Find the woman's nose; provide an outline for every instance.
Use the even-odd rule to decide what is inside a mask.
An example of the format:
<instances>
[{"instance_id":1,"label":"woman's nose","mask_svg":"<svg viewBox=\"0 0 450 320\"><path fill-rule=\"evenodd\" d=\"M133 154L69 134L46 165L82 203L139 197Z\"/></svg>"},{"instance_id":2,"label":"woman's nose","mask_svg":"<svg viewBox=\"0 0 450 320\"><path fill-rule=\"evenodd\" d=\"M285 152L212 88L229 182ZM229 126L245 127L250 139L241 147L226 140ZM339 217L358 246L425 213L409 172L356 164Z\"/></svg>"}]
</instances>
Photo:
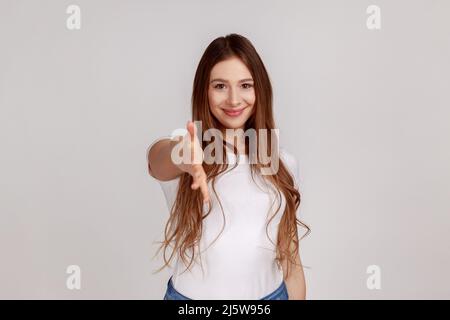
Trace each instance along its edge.
<instances>
[{"instance_id":1,"label":"woman's nose","mask_svg":"<svg viewBox=\"0 0 450 320\"><path fill-rule=\"evenodd\" d=\"M231 89L230 92L229 97L229 101L228 101L230 106L236 107L240 105L241 104L241 100L239 95L236 89Z\"/></svg>"}]
</instances>

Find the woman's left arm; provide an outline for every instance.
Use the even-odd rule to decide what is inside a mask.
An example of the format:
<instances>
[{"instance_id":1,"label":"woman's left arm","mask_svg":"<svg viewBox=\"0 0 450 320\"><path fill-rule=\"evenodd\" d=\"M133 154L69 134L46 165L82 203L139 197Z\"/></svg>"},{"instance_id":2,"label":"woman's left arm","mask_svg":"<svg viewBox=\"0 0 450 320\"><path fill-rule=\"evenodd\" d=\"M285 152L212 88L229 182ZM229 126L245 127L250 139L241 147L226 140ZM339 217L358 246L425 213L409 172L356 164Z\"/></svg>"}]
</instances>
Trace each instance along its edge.
<instances>
[{"instance_id":1,"label":"woman's left arm","mask_svg":"<svg viewBox=\"0 0 450 320\"><path fill-rule=\"evenodd\" d=\"M298 253L295 260L296 264L291 264L290 272L289 276L285 281L289 297L289 300L306 300L306 286L303 268L300 258L300 256ZM287 270L286 260L283 260L282 266L284 275L286 274Z\"/></svg>"}]
</instances>

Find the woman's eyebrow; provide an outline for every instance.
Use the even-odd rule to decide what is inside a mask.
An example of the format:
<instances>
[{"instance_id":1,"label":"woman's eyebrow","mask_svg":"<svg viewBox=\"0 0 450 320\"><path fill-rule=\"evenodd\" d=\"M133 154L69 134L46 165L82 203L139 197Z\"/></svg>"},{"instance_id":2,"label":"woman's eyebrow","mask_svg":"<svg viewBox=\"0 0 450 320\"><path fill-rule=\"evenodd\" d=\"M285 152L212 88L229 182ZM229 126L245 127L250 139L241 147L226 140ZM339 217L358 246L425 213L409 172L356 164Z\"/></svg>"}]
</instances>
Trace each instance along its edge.
<instances>
[{"instance_id":1,"label":"woman's eyebrow","mask_svg":"<svg viewBox=\"0 0 450 320\"><path fill-rule=\"evenodd\" d=\"M216 82L226 82L228 83L229 81L224 79L218 78L216 78L212 80L211 83ZM253 81L253 79L251 78L246 78L248 79L243 79L238 81L239 83L249 81Z\"/></svg>"}]
</instances>

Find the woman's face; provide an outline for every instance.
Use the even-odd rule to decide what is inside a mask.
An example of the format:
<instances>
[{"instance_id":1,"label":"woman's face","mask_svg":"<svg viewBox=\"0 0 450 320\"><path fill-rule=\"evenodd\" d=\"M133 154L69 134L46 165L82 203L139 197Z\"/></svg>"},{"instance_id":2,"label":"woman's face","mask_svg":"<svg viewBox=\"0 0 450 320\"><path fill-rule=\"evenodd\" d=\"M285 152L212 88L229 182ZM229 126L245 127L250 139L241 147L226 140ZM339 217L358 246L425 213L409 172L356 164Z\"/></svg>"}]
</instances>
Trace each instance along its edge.
<instances>
[{"instance_id":1,"label":"woman's face","mask_svg":"<svg viewBox=\"0 0 450 320\"><path fill-rule=\"evenodd\" d=\"M244 129L246 122L252 114L254 108L255 98L254 82L250 72L242 61L237 56L217 63L212 69L210 76L210 81L208 89L208 94L210 109L212 113L223 126L224 128L239 129Z\"/></svg>"}]
</instances>

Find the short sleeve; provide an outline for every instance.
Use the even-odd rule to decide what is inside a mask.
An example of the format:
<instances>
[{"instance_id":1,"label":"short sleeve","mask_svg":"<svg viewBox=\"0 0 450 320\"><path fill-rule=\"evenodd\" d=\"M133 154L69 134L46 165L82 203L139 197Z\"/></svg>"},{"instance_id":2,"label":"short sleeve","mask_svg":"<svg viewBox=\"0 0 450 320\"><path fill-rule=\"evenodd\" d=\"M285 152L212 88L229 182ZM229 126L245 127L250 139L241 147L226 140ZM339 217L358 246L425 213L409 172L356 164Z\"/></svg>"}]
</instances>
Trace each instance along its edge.
<instances>
[{"instance_id":1,"label":"short sleeve","mask_svg":"<svg viewBox=\"0 0 450 320\"><path fill-rule=\"evenodd\" d=\"M180 177L182 176L179 176L174 179L166 181L163 181L157 180L164 194L169 212L170 212L175 201L177 196L179 185Z\"/></svg>"},{"instance_id":2,"label":"short sleeve","mask_svg":"<svg viewBox=\"0 0 450 320\"><path fill-rule=\"evenodd\" d=\"M298 162L295 156L294 156L288 152L284 149L280 147L280 157L283 161L287 167L293 178L295 187L300 193L299 185L300 187L300 171ZM298 219L303 221L304 218L303 213L300 212L302 206L300 205L297 209L296 216ZM301 236L299 232L299 234L300 238ZM299 231L300 232L300 228Z\"/></svg>"},{"instance_id":3,"label":"short sleeve","mask_svg":"<svg viewBox=\"0 0 450 320\"><path fill-rule=\"evenodd\" d=\"M146 160L148 169L148 173L153 176L151 172L151 170L150 165L148 161L149 157L149 153L152 147L158 142L162 140L169 139L173 138L170 136L163 136L158 138L151 143L147 149L146 154Z\"/></svg>"},{"instance_id":4,"label":"short sleeve","mask_svg":"<svg viewBox=\"0 0 450 320\"><path fill-rule=\"evenodd\" d=\"M167 206L170 211L176 199L180 177L180 175L174 179L166 181L155 179L159 184L164 194L166 201ZM163 136L158 138L151 143L147 149L146 156L146 160L149 174L152 175L150 165L148 162L149 153L152 147L158 142L165 139L173 139L174 135L170 136Z\"/></svg>"},{"instance_id":5,"label":"short sleeve","mask_svg":"<svg viewBox=\"0 0 450 320\"><path fill-rule=\"evenodd\" d=\"M293 178L295 187L299 190L300 181L299 168L297 159L283 148L280 148L280 157L283 161L287 167Z\"/></svg>"},{"instance_id":6,"label":"short sleeve","mask_svg":"<svg viewBox=\"0 0 450 320\"><path fill-rule=\"evenodd\" d=\"M169 139L171 140L179 136L183 136L187 134L187 130L182 128L181 128L174 130L171 135L163 136L158 138L151 143L147 149L146 154L146 160L148 169L148 173L153 176L151 172L150 164L148 163L149 153L152 147L158 142L162 140Z\"/></svg>"}]
</instances>

